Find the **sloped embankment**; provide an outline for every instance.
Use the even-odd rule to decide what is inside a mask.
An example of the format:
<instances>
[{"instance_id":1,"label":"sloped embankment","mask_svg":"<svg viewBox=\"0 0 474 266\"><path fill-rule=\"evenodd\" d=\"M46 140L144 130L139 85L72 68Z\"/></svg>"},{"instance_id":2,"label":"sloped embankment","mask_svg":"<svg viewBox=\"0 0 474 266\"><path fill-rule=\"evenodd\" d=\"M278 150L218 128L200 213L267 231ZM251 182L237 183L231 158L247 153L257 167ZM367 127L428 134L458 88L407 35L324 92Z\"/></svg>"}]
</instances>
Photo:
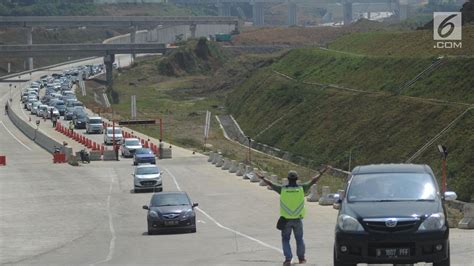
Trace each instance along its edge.
<instances>
[{"instance_id":1,"label":"sloped embankment","mask_svg":"<svg viewBox=\"0 0 474 266\"><path fill-rule=\"evenodd\" d=\"M370 57L306 49L293 51L272 66L261 70L256 73L230 94L227 103L229 110L238 121L245 132L259 141L313 160L317 163L331 163L345 170L348 166L349 154L352 153L352 166L359 164L391 162L403 162L465 110L465 105L439 103L426 99L436 97L442 100L452 100L465 101L474 99L470 91L466 96L463 83L457 83L449 71L436 71L425 78L417 91L422 98L414 98L393 94L396 88L410 79L431 63L430 57L421 59ZM449 186L457 191L461 199L468 200L473 196L474 181L471 174L474 170L474 139L473 134L474 116L470 110L439 142L447 145L451 152L449 166ZM439 156L435 146L427 150L415 163L428 163L436 172L440 173ZM458 79L468 80L472 79L469 68L463 68L468 62L454 60L446 63L456 67ZM331 83L369 91L365 92L350 91L305 84L301 81L317 81L321 83ZM443 92L441 85L427 86L438 82L450 84L448 92ZM291 80L275 73L275 69L295 78ZM281 119L262 134L261 132L277 119Z\"/></svg>"}]
</instances>

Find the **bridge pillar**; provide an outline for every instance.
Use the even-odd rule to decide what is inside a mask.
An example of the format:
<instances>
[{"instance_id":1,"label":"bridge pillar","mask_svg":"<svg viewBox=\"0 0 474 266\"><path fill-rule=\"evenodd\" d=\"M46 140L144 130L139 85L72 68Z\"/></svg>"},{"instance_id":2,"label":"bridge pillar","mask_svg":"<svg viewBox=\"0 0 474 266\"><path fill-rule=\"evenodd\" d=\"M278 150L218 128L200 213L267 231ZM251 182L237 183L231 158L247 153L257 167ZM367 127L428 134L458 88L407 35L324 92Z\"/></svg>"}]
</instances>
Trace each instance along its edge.
<instances>
[{"instance_id":1,"label":"bridge pillar","mask_svg":"<svg viewBox=\"0 0 474 266\"><path fill-rule=\"evenodd\" d=\"M252 4L253 22L255 26L260 26L264 25L264 3L258 2L253 2Z\"/></svg>"},{"instance_id":2,"label":"bridge pillar","mask_svg":"<svg viewBox=\"0 0 474 266\"><path fill-rule=\"evenodd\" d=\"M191 38L196 38L196 33L197 25L195 24L190 24L189 27L189 29L191 33Z\"/></svg>"},{"instance_id":3,"label":"bridge pillar","mask_svg":"<svg viewBox=\"0 0 474 266\"><path fill-rule=\"evenodd\" d=\"M136 32L138 29L138 27L137 26L133 26L131 27L130 38L130 43L136 43ZM131 54L132 63L134 62L136 58L136 54L134 53Z\"/></svg>"},{"instance_id":4,"label":"bridge pillar","mask_svg":"<svg viewBox=\"0 0 474 266\"><path fill-rule=\"evenodd\" d=\"M291 26L297 25L297 6L295 2L289 1L288 4L288 25Z\"/></svg>"},{"instance_id":5,"label":"bridge pillar","mask_svg":"<svg viewBox=\"0 0 474 266\"><path fill-rule=\"evenodd\" d=\"M106 76L107 86L108 88L112 88L113 84L113 64L115 60L115 55L113 54L111 54L104 57L104 62L106 70Z\"/></svg>"},{"instance_id":6,"label":"bridge pillar","mask_svg":"<svg viewBox=\"0 0 474 266\"><path fill-rule=\"evenodd\" d=\"M350 25L351 24L353 19L352 8L352 3L350 2L344 2L343 5L343 16L344 26Z\"/></svg>"},{"instance_id":7,"label":"bridge pillar","mask_svg":"<svg viewBox=\"0 0 474 266\"><path fill-rule=\"evenodd\" d=\"M33 44L32 32L33 34L33 27L26 27L26 36L28 46ZM28 70L32 70L33 68L33 59L34 58L31 57L27 58L27 64Z\"/></svg>"}]
</instances>

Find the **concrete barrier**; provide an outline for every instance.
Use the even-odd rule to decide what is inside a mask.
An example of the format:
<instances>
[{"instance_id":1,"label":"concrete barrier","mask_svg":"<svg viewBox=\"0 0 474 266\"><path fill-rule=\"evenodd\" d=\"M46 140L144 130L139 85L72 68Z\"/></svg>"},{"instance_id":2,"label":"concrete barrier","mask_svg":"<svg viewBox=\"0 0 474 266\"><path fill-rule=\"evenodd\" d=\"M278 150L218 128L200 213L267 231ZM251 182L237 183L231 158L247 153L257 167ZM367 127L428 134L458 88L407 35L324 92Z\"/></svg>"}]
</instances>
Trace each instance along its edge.
<instances>
[{"instance_id":1,"label":"concrete barrier","mask_svg":"<svg viewBox=\"0 0 474 266\"><path fill-rule=\"evenodd\" d=\"M332 194L331 195L329 186L323 186L322 189L322 194L320 198L319 199L319 205L332 205L334 202L334 195L336 194Z\"/></svg>"},{"instance_id":2,"label":"concrete barrier","mask_svg":"<svg viewBox=\"0 0 474 266\"><path fill-rule=\"evenodd\" d=\"M463 229L474 229L474 203L465 203L463 207L463 216L462 220L458 223L458 228Z\"/></svg>"},{"instance_id":3,"label":"concrete barrier","mask_svg":"<svg viewBox=\"0 0 474 266\"><path fill-rule=\"evenodd\" d=\"M248 176L250 180L250 182L257 183L255 182L260 182L260 178L258 177L256 173L258 170L258 168L254 168L252 172L251 173L250 172Z\"/></svg>"},{"instance_id":4,"label":"concrete barrier","mask_svg":"<svg viewBox=\"0 0 474 266\"><path fill-rule=\"evenodd\" d=\"M315 184L310 187L310 192L307 198L307 201L310 202L318 202L320 198L319 192L317 190L317 184Z\"/></svg>"},{"instance_id":5,"label":"concrete barrier","mask_svg":"<svg viewBox=\"0 0 474 266\"><path fill-rule=\"evenodd\" d=\"M215 155L214 158L211 163L213 164L217 164L220 160L222 157L222 155L218 153L218 154Z\"/></svg>"},{"instance_id":6,"label":"concrete barrier","mask_svg":"<svg viewBox=\"0 0 474 266\"><path fill-rule=\"evenodd\" d=\"M229 168L229 172L231 173L235 173L237 172L239 168L239 163L238 165L237 161L233 160L231 162L231 167Z\"/></svg>"},{"instance_id":7,"label":"concrete barrier","mask_svg":"<svg viewBox=\"0 0 474 266\"><path fill-rule=\"evenodd\" d=\"M268 172L264 171L261 172L261 173L265 178L265 179L269 180L270 176ZM262 180L260 180L259 185L260 186L267 186L267 184Z\"/></svg>"},{"instance_id":8,"label":"concrete barrier","mask_svg":"<svg viewBox=\"0 0 474 266\"><path fill-rule=\"evenodd\" d=\"M101 160L101 152L96 150L92 150L91 152L90 150L90 160L93 161L97 161Z\"/></svg>"},{"instance_id":9,"label":"concrete barrier","mask_svg":"<svg viewBox=\"0 0 474 266\"><path fill-rule=\"evenodd\" d=\"M270 181L275 184L279 183L278 182L278 176L276 175L271 175L270 177ZM272 190L272 187L268 186L267 185L267 189Z\"/></svg>"},{"instance_id":10,"label":"concrete barrier","mask_svg":"<svg viewBox=\"0 0 474 266\"><path fill-rule=\"evenodd\" d=\"M164 148L160 150L160 159L171 159L172 157L172 149L170 148Z\"/></svg>"},{"instance_id":11,"label":"concrete barrier","mask_svg":"<svg viewBox=\"0 0 474 266\"><path fill-rule=\"evenodd\" d=\"M214 158L215 154L216 153L212 151L209 153L209 157L207 161L210 162L212 162Z\"/></svg>"},{"instance_id":12,"label":"concrete barrier","mask_svg":"<svg viewBox=\"0 0 474 266\"><path fill-rule=\"evenodd\" d=\"M226 159L222 156L221 156L219 161L214 165L217 167L222 167L224 163L224 162Z\"/></svg>"},{"instance_id":13,"label":"concrete barrier","mask_svg":"<svg viewBox=\"0 0 474 266\"><path fill-rule=\"evenodd\" d=\"M229 170L231 165L231 160L227 158L225 158L224 161L224 163L222 167L223 170Z\"/></svg>"},{"instance_id":14,"label":"concrete barrier","mask_svg":"<svg viewBox=\"0 0 474 266\"><path fill-rule=\"evenodd\" d=\"M13 124L29 138L31 139L40 146L50 153L54 153L55 149L58 148L63 149L63 151L66 155L66 159L70 159L68 157L72 152L72 148L62 146L64 145L51 138L41 131L34 128L33 125L27 122L22 119L14 112L11 107L8 115Z\"/></svg>"},{"instance_id":15,"label":"concrete barrier","mask_svg":"<svg viewBox=\"0 0 474 266\"><path fill-rule=\"evenodd\" d=\"M237 172L236 173L237 176L243 176L245 173L245 165L243 163L239 163Z\"/></svg>"},{"instance_id":16,"label":"concrete barrier","mask_svg":"<svg viewBox=\"0 0 474 266\"><path fill-rule=\"evenodd\" d=\"M245 167L245 171L243 177L243 179L250 179L250 176L253 171L253 168L251 166L247 165Z\"/></svg>"},{"instance_id":17,"label":"concrete barrier","mask_svg":"<svg viewBox=\"0 0 474 266\"><path fill-rule=\"evenodd\" d=\"M104 150L103 156L103 160L106 161L110 161L115 160L117 159L115 151L111 150Z\"/></svg>"}]
</instances>

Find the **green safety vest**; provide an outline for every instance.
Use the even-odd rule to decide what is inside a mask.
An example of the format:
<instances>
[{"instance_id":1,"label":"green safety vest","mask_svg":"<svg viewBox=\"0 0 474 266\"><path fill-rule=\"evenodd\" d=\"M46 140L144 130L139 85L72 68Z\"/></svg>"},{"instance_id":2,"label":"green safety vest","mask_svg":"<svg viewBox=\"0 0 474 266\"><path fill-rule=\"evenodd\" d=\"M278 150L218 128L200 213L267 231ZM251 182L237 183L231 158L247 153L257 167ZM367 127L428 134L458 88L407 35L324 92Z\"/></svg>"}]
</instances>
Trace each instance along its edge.
<instances>
[{"instance_id":1,"label":"green safety vest","mask_svg":"<svg viewBox=\"0 0 474 266\"><path fill-rule=\"evenodd\" d=\"M287 219L293 219L304 218L306 210L304 204L305 199L304 196L304 191L303 187L299 186L297 187L282 187L280 195L280 215Z\"/></svg>"}]
</instances>

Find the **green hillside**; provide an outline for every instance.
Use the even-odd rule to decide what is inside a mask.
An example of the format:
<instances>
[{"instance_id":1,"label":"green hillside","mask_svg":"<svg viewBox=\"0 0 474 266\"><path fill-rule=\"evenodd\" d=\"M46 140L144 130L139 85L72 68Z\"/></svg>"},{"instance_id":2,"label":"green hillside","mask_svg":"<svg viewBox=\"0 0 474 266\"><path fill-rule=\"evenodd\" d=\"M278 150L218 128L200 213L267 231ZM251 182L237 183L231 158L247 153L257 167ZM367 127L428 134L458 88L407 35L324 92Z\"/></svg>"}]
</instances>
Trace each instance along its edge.
<instances>
[{"instance_id":1,"label":"green hillside","mask_svg":"<svg viewBox=\"0 0 474 266\"><path fill-rule=\"evenodd\" d=\"M467 108L465 104L435 102L448 101L474 104L474 94L472 89L474 60L467 58L448 58L433 72L428 74L400 95L395 93L399 87L432 63L435 58L429 56L409 57L352 54L353 50L346 53L316 49L298 49L290 52L274 64L255 73L231 93L227 100L228 109L236 118L245 132L259 141L320 163L330 163L347 170L349 153L352 153L352 165L389 162L404 162ZM445 145L450 149L449 166L449 188L456 190L462 200L474 199L474 179L472 175L474 168L474 110L471 110L446 134L435 143ZM428 163L436 173L440 173L440 157L434 145L427 150L413 163ZM359 92L327 87L323 84L335 84L349 88L362 90ZM280 76L275 71L285 74L291 78ZM308 83L320 83L315 86ZM272 124L268 130L262 131Z\"/></svg>"},{"instance_id":2,"label":"green hillside","mask_svg":"<svg viewBox=\"0 0 474 266\"><path fill-rule=\"evenodd\" d=\"M388 56L417 57L425 57L447 55L463 55L474 56L474 25L464 25L462 29L462 49L438 49L434 48L433 34L432 30L399 32L387 31L379 31L363 33L358 33L350 34L338 39L329 46L330 49L357 53L369 55Z\"/></svg>"},{"instance_id":3,"label":"green hillside","mask_svg":"<svg viewBox=\"0 0 474 266\"><path fill-rule=\"evenodd\" d=\"M311 83L336 84L350 88L368 91L383 91L389 93L396 94L401 86L433 63L437 58L423 57L400 57L364 56L317 49L299 49L291 52L284 58L272 66L274 70L292 77L299 81ZM474 75L467 75L467 70L474 69L474 60L470 58L444 58L441 65L433 72L426 75L411 87L402 91L403 95L415 96L427 98L435 98L439 100L474 103Z\"/></svg>"}]
</instances>

